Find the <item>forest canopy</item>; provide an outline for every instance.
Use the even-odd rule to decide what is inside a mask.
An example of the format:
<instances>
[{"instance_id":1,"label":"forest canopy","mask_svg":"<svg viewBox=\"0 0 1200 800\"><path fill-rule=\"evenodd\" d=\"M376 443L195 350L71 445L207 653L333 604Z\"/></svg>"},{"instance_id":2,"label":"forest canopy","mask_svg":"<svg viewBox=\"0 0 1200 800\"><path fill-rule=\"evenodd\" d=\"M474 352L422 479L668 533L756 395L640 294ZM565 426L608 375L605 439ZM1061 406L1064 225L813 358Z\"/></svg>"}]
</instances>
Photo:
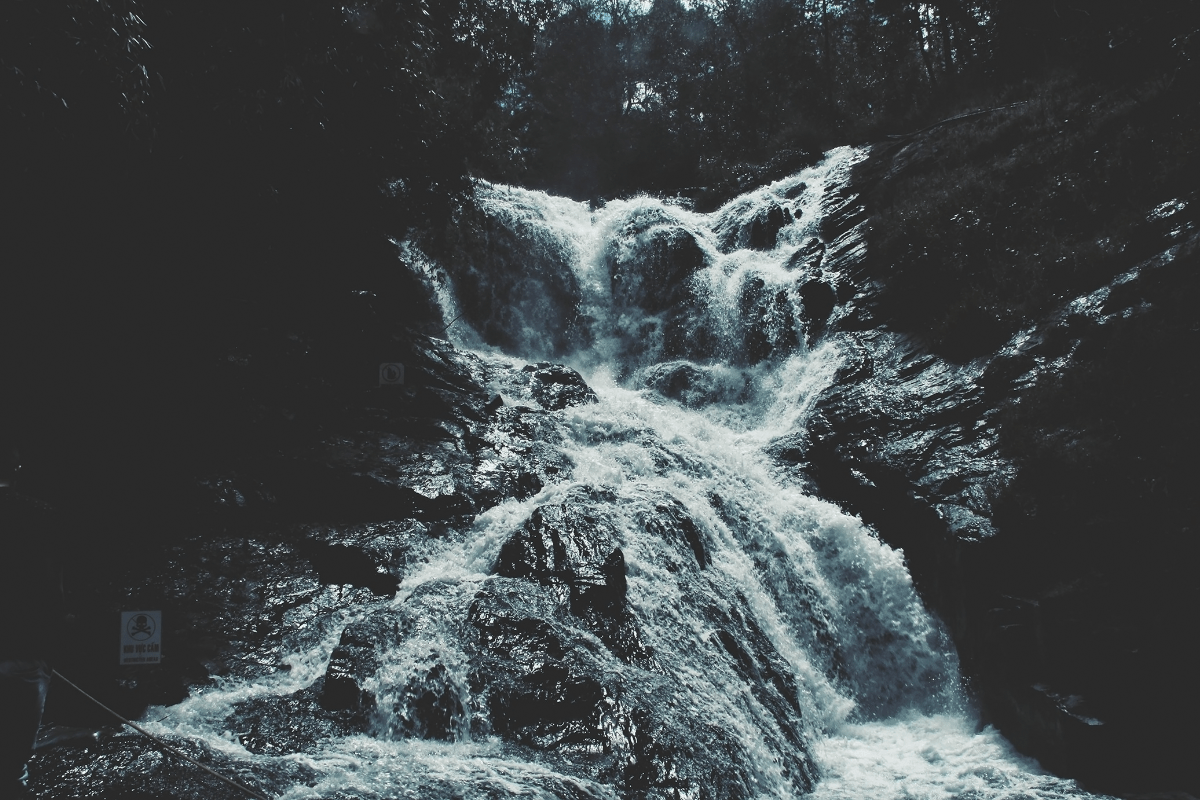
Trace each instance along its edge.
<instances>
[{"instance_id":1,"label":"forest canopy","mask_svg":"<svg viewBox=\"0 0 1200 800\"><path fill-rule=\"evenodd\" d=\"M436 229L479 176L593 200L644 191L687 195L708 208L753 184L795 171L830 146L904 133L987 100L1020 98L1023 83L1058 68L1082 70L1117 82L1153 72L1166 81L1193 70L1200 11L1195 0L1036 2L1029 0L696 0L366 0L345 6L320 0L194 3L177 0L10 0L0 11L0 116L9 140L0 175L8 238L5 260L17 267L9 325L56 325L114 311L96 298L127 304L170 283L196 307L198 298L306 293L399 280L389 239L412 229Z\"/></svg>"},{"instance_id":2,"label":"forest canopy","mask_svg":"<svg viewBox=\"0 0 1200 800\"><path fill-rule=\"evenodd\" d=\"M0 14L0 86L5 129L20 134L5 166L5 177L49 169L69 153L73 161L144 166L168 173L216 174L274 197L323 191L384 196L414 215L437 209L436 199L463 189L468 172L589 198L642 190L672 191L728 179L729 168L907 130L986 85L1015 83L1057 65L1084 64L1120 75L1187 63L1200 16L1195 2L1033 2L1029 0L704 0L419 0L342 5L313 0L250 3L129 0L12 1Z\"/></svg>"}]
</instances>

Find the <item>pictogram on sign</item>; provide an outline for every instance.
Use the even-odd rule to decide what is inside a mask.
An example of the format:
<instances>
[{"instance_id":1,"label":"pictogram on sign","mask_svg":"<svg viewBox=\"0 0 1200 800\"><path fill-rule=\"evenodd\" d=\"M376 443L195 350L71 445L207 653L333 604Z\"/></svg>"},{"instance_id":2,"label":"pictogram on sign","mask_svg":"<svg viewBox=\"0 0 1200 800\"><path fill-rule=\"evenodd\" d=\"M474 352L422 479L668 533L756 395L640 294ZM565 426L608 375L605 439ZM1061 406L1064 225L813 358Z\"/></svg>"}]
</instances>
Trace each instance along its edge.
<instances>
[{"instance_id":1,"label":"pictogram on sign","mask_svg":"<svg viewBox=\"0 0 1200 800\"><path fill-rule=\"evenodd\" d=\"M161 611L126 611L121 614L120 665L139 664L156 664L161 662Z\"/></svg>"}]
</instances>

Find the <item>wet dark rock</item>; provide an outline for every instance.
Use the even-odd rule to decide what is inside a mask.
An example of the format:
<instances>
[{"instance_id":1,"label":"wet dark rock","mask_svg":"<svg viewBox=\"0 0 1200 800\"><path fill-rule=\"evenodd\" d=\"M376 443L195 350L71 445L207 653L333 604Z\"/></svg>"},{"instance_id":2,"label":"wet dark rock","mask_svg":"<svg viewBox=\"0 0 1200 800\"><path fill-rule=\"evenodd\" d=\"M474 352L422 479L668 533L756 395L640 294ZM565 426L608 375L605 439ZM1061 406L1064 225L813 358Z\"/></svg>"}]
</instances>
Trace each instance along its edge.
<instances>
[{"instance_id":1,"label":"wet dark rock","mask_svg":"<svg viewBox=\"0 0 1200 800\"><path fill-rule=\"evenodd\" d=\"M755 214L750 226L748 244L751 249L764 250L772 250L775 246L779 230L793 222L793 218L790 210L773 203Z\"/></svg>"},{"instance_id":2,"label":"wet dark rock","mask_svg":"<svg viewBox=\"0 0 1200 800\"><path fill-rule=\"evenodd\" d=\"M481 645L486 652L502 655L530 665L543 656L559 661L568 652L557 623L561 604L542 586L530 586L518 580L500 579L489 582L477 595L469 610L468 621L478 630Z\"/></svg>"},{"instance_id":3,"label":"wet dark rock","mask_svg":"<svg viewBox=\"0 0 1200 800\"><path fill-rule=\"evenodd\" d=\"M819 278L812 278L801 285L799 289L802 309L802 314L810 339L814 338L822 332L837 303L837 297L834 288L826 281Z\"/></svg>"},{"instance_id":4,"label":"wet dark rock","mask_svg":"<svg viewBox=\"0 0 1200 800\"><path fill-rule=\"evenodd\" d=\"M605 499L581 490L567 503L536 508L524 527L503 545L495 566L495 573L505 577L526 578L543 584L577 616L586 621L589 627L618 657L631 662L646 663L649 659L635 620L626 607L625 560L602 506L594 501Z\"/></svg>"},{"instance_id":5,"label":"wet dark rock","mask_svg":"<svg viewBox=\"0 0 1200 800\"><path fill-rule=\"evenodd\" d=\"M253 511L262 506L269 506L277 503L277 498L258 481L242 481L233 475L198 481L198 489L203 496L201 502L216 510L244 510L248 507Z\"/></svg>"},{"instance_id":6,"label":"wet dark rock","mask_svg":"<svg viewBox=\"0 0 1200 800\"><path fill-rule=\"evenodd\" d=\"M171 798L175 800L234 800L246 797L245 793L228 786L198 770L195 766L148 745L144 737L131 731L103 732L98 739L83 746L59 747L37 754L30 764L31 782L37 789L37 797L52 800L151 800L155 798ZM165 741L190 757L222 774L235 776L238 781L267 796L281 793L295 785L314 785L317 772L302 763L283 759L251 766L193 739L167 735Z\"/></svg>"},{"instance_id":7,"label":"wet dark rock","mask_svg":"<svg viewBox=\"0 0 1200 800\"><path fill-rule=\"evenodd\" d=\"M578 324L580 291L572 271L564 266L571 255L560 250L557 238L538 234L536 220L499 219L466 204L447 229L447 251L444 262L457 290L457 301L464 316L488 343L515 354L553 356L567 352L587 340L588 332Z\"/></svg>"},{"instance_id":8,"label":"wet dark rock","mask_svg":"<svg viewBox=\"0 0 1200 800\"><path fill-rule=\"evenodd\" d=\"M343 708L328 708L324 702L326 688L319 678L312 686L288 695L255 698L238 704L227 721L231 729L238 732L238 740L249 752L257 754L282 755L312 751L322 740L365 732L368 728L370 707L350 706Z\"/></svg>"},{"instance_id":9,"label":"wet dark rock","mask_svg":"<svg viewBox=\"0 0 1200 800\"><path fill-rule=\"evenodd\" d=\"M710 318L698 304L688 302L677 306L663 322L651 321L626 342L626 349L631 361L652 362L679 359L703 361L719 356L723 351L723 338ZM652 358L645 358L647 354Z\"/></svg>"},{"instance_id":10,"label":"wet dark rock","mask_svg":"<svg viewBox=\"0 0 1200 800\"><path fill-rule=\"evenodd\" d=\"M551 585L560 585L566 588L572 598L579 597L585 588L605 584L606 579L601 570L601 564L616 548L617 538L610 522L602 511L586 504L587 496L579 492L585 502L542 506L535 510L524 527L503 545L495 566L496 573L506 577L530 578Z\"/></svg>"},{"instance_id":11,"label":"wet dark rock","mask_svg":"<svg viewBox=\"0 0 1200 800\"><path fill-rule=\"evenodd\" d=\"M695 557L695 566L702 570L712 565L712 561L705 536L680 502L673 498L664 495L655 502L652 514L643 515L640 520L648 531L666 540L687 545ZM673 564L668 564L668 569L672 569Z\"/></svg>"},{"instance_id":12,"label":"wet dark rock","mask_svg":"<svg viewBox=\"0 0 1200 800\"><path fill-rule=\"evenodd\" d=\"M300 534L290 531L277 531L253 537L209 534L185 541L164 555L163 562L137 587L135 596L115 602L114 607L128 607L127 602L164 610L164 660L178 658L201 663L209 675L243 678L273 673L280 668L291 647L318 639L324 634L325 615L339 604L375 598L369 590L342 586L322 586L309 562L296 547Z\"/></svg>"},{"instance_id":13,"label":"wet dark rock","mask_svg":"<svg viewBox=\"0 0 1200 800\"><path fill-rule=\"evenodd\" d=\"M505 406L499 408L488 426L479 431L471 446L475 461L472 478L474 495L481 506L488 507L510 497L522 499L535 495L546 484L554 481L569 468L562 455L554 446L563 436L558 424L544 412L521 406ZM521 391L527 391L527 382L517 385Z\"/></svg>"},{"instance_id":14,"label":"wet dark rock","mask_svg":"<svg viewBox=\"0 0 1200 800\"><path fill-rule=\"evenodd\" d=\"M784 356L799 345L799 336L794 323L795 311L789 292L772 290L760 275L748 274L740 289L739 300L740 324L742 328L742 345L736 352L727 354L726 358L733 363L756 364L767 358Z\"/></svg>"},{"instance_id":15,"label":"wet dark rock","mask_svg":"<svg viewBox=\"0 0 1200 800\"><path fill-rule=\"evenodd\" d=\"M423 674L412 678L403 688L393 707L395 730L413 738L456 741L465 737L468 732L467 713L462 697L462 688L451 677L446 665L436 664Z\"/></svg>"},{"instance_id":16,"label":"wet dark rock","mask_svg":"<svg viewBox=\"0 0 1200 800\"><path fill-rule=\"evenodd\" d=\"M739 737L710 720L696 718L680 700L688 689L637 640L627 642L620 637L638 633L640 626L626 599L625 558L611 520L615 496L609 491L581 487L569 491L564 502L535 508L525 526L502 546L493 578L476 595L467 618L478 633L478 650L472 660L472 694L483 698L491 730L508 740L585 766L587 776L644 797L670 797L675 792L748 799L758 792L742 766L752 761ZM633 522L653 535L655 563L665 566L690 604L702 606L715 633L707 643L699 643L707 669L725 671L748 684L770 725L765 735L797 788L810 788L815 773L801 729L798 690L788 666L753 619L741 611L746 599L723 585L715 586L706 536L681 502L664 491L645 489L621 500L637 509Z\"/></svg>"},{"instance_id":17,"label":"wet dark rock","mask_svg":"<svg viewBox=\"0 0 1200 800\"><path fill-rule=\"evenodd\" d=\"M699 407L715 403L736 402L744 398L747 391L748 379L743 373L721 367L714 367L683 361L672 361L651 366L643 373L642 386L653 389L665 397L676 400L689 407Z\"/></svg>"},{"instance_id":18,"label":"wet dark rock","mask_svg":"<svg viewBox=\"0 0 1200 800\"><path fill-rule=\"evenodd\" d=\"M371 562L374 574L385 574L399 578L406 572L412 552L420 550L428 540L438 538L447 528L445 521L424 522L414 519L406 519L355 525L333 524L309 524L296 527L296 531L303 536L299 544L300 549L318 544L330 547L343 547L360 552Z\"/></svg>"},{"instance_id":19,"label":"wet dark rock","mask_svg":"<svg viewBox=\"0 0 1200 800\"><path fill-rule=\"evenodd\" d=\"M692 233L662 210L645 208L638 210L627 220L614 244L605 255L612 288L613 300L618 307L638 307L650 313L660 313L686 305L690 295L690 278L707 264L705 254Z\"/></svg>"},{"instance_id":20,"label":"wet dark rock","mask_svg":"<svg viewBox=\"0 0 1200 800\"><path fill-rule=\"evenodd\" d=\"M798 183L785 191L784 196L789 199L795 199L802 195L806 191L808 187L806 183Z\"/></svg>"},{"instance_id":21,"label":"wet dark rock","mask_svg":"<svg viewBox=\"0 0 1200 800\"><path fill-rule=\"evenodd\" d=\"M941 570L948 568L949 553L941 551L940 529L962 541L977 541L994 535L993 504L1010 479L1012 466L998 455L994 413L983 401L984 393L976 381L978 373L949 364L922 351L916 344L892 334L874 333L839 338L850 360L836 383L819 398L803 449L807 471L823 494L841 500L883 531L891 544L904 549L915 581L926 592L948 591L950 585ZM782 454L789 445L781 442L777 450Z\"/></svg>"},{"instance_id":22,"label":"wet dark rock","mask_svg":"<svg viewBox=\"0 0 1200 800\"><path fill-rule=\"evenodd\" d=\"M340 585L352 585L366 588L376 595L393 595L399 584L398 578L381 569L366 553L350 544L339 544L333 545L311 540L302 540L298 545L299 552L310 561L321 583Z\"/></svg>"},{"instance_id":23,"label":"wet dark rock","mask_svg":"<svg viewBox=\"0 0 1200 800\"><path fill-rule=\"evenodd\" d=\"M535 366L529 364L523 369L530 374L530 391L534 399L547 410L554 411L573 406L595 403L599 401L594 391L589 387L578 372L562 365L541 362Z\"/></svg>"},{"instance_id":24,"label":"wet dark rock","mask_svg":"<svg viewBox=\"0 0 1200 800\"><path fill-rule=\"evenodd\" d=\"M847 307L832 314L828 326L846 359L833 385L817 401L807 440L777 442L770 450L783 462L800 464L820 492L859 514L892 545L902 547L919 590L950 627L966 672L990 719L1022 750L1053 769L1103 787L1197 785L1194 774L1178 767L1182 746L1168 718L1200 712L1196 683L1175 665L1188 662L1175 632L1194 621L1195 592L1178 593L1181 578L1162 580L1171 567L1099 543L1122 539L1128 529L1154 527L1150 552L1177 548L1192 517L1169 492L1139 494L1139 486L1160 486L1188 469L1170 442L1196 439L1191 427L1173 421L1165 437L1151 421L1172 417L1182 391L1175 381L1175 359L1155 361L1162 349L1196 348L1183 332L1194 327L1194 310L1173 300L1195 281L1196 241L1181 242L1093 292L1090 287L988 355L977 343L966 343L974 359L957 364L931 352L919 341L888 331L887 305L879 301L889 266L865 260L852 241L862 215L849 198L823 235L842 239L825 256L860 288ZM1139 484L1139 463L1155 474ZM1156 401L1141 399L1156 385Z\"/></svg>"},{"instance_id":25,"label":"wet dark rock","mask_svg":"<svg viewBox=\"0 0 1200 800\"><path fill-rule=\"evenodd\" d=\"M780 437L769 444L764 450L767 454L781 462L796 465L800 465L805 461L808 444L808 438L804 433L799 434L790 434Z\"/></svg>"},{"instance_id":26,"label":"wet dark rock","mask_svg":"<svg viewBox=\"0 0 1200 800\"><path fill-rule=\"evenodd\" d=\"M560 600L547 588L509 579L490 581L474 599L467 619L478 630L480 651L473 664L473 691L485 697L491 729L526 745L568 753L598 754L611 747L600 723L605 713L605 689L575 657L574 637L562 621Z\"/></svg>"},{"instance_id":27,"label":"wet dark rock","mask_svg":"<svg viewBox=\"0 0 1200 800\"><path fill-rule=\"evenodd\" d=\"M797 725L800 718L800 709L797 698L798 688L791 676L787 666L772 648L768 651L751 653L742 646L737 638L726 629L721 628L716 631L716 638L734 662L735 669L754 693L757 700L768 709L782 733L793 747L803 750L805 746L802 729ZM762 645L766 637L755 626L751 631L751 642Z\"/></svg>"},{"instance_id":28,"label":"wet dark rock","mask_svg":"<svg viewBox=\"0 0 1200 800\"><path fill-rule=\"evenodd\" d=\"M814 274L820 269L822 260L826 249L825 244L815 237L810 238L789 257L786 263L786 269L801 271Z\"/></svg>"},{"instance_id":29,"label":"wet dark rock","mask_svg":"<svg viewBox=\"0 0 1200 800\"><path fill-rule=\"evenodd\" d=\"M755 208L749 200L742 200L726 210L716 223L715 228L719 250L727 253L739 248L746 248L758 250L772 250L776 245L779 230L795 222L791 210L772 200Z\"/></svg>"},{"instance_id":30,"label":"wet dark rock","mask_svg":"<svg viewBox=\"0 0 1200 800\"><path fill-rule=\"evenodd\" d=\"M725 798L755 797L753 785L739 766L750 762L744 744L732 733L687 713L675 701L678 690L659 674L623 675L610 669L572 630L569 617L562 617L559 604L547 588L514 579L497 578L480 590L469 615L479 633L480 652L474 663L473 691L485 696L492 731L508 740L558 758L566 757L588 776L640 797L673 797L676 791ZM799 786L811 786L794 752L786 755Z\"/></svg>"},{"instance_id":31,"label":"wet dark rock","mask_svg":"<svg viewBox=\"0 0 1200 800\"><path fill-rule=\"evenodd\" d=\"M379 668L381 650L394 646L406 635L409 626L404 618L386 614L375 614L347 626L333 652L318 694L321 707L329 711L350 711L366 713L374 709L377 699L363 688L364 682L375 675Z\"/></svg>"}]
</instances>

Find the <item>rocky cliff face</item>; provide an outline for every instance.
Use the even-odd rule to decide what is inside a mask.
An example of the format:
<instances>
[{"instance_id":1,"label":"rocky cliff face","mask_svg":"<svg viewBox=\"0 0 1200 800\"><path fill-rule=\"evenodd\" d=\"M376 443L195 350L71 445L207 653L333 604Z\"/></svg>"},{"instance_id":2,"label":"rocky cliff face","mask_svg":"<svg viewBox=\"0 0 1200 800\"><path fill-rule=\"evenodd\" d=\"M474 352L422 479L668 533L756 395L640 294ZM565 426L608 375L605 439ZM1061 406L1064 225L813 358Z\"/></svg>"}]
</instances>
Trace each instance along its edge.
<instances>
[{"instance_id":1,"label":"rocky cliff face","mask_svg":"<svg viewBox=\"0 0 1200 800\"><path fill-rule=\"evenodd\" d=\"M1079 290L995 351L963 362L942 357L896 315L888 293L889 266L862 250L832 257L858 290L834 311L829 335L846 358L834 385L822 393L805 436L782 438L773 447L776 457L812 477L822 495L846 504L903 552L923 595L950 626L971 685L986 714L1017 746L1051 768L1106 790L1200 788L1200 776L1188 755L1198 741L1178 724L1200 712L1200 694L1187 666L1188 633L1197 623L1195 504L1195 446L1193 366L1199 353L1193 306L1200 244L1181 202L1168 204L1176 224L1161 225L1162 207L1144 209L1146 235L1158 243L1158 253L1097 288ZM916 146L881 150L859 170L857 188L869 198ZM865 239L866 209L860 199L829 220L830 239Z\"/></svg>"}]
</instances>

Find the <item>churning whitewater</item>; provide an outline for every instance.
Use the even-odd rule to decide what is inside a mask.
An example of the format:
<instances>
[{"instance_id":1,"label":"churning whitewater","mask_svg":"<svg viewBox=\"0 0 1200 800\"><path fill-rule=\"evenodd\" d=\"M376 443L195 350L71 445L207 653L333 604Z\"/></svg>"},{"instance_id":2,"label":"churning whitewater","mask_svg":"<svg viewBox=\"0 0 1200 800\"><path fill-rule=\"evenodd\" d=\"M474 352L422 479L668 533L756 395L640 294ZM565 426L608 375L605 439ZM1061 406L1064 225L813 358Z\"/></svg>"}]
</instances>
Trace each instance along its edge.
<instances>
[{"instance_id":1,"label":"churning whitewater","mask_svg":"<svg viewBox=\"0 0 1200 800\"><path fill-rule=\"evenodd\" d=\"M277 775L282 797L581 798L1008 798L1085 796L1070 782L1046 775L975 718L962 690L953 646L915 594L904 560L855 518L813 495L793 466L775 457L781 440L800 442L811 401L837 378L842 362L839 337L825 336L849 287L845 272L864 246L858 228L829 233L823 219L854 201L843 189L863 150L842 147L813 168L739 198L707 216L680 203L645 197L610 202L599 208L514 187L478 184L475 218L463 222L463 241L446 263L423 262L435 281L463 361L500 398L474 469L483 476L509 458L525 458L542 477L522 499L506 498L461 528L425 538L408 560L395 598L328 611L294 632L287 671L252 680L234 679L146 715L155 731L198 737L216 749ZM230 726L232 711L257 698L295 694L326 675L334 650L350 630L376 630L375 660L361 685L374 699L370 733L320 739L299 754L250 753Z\"/></svg>"}]
</instances>

